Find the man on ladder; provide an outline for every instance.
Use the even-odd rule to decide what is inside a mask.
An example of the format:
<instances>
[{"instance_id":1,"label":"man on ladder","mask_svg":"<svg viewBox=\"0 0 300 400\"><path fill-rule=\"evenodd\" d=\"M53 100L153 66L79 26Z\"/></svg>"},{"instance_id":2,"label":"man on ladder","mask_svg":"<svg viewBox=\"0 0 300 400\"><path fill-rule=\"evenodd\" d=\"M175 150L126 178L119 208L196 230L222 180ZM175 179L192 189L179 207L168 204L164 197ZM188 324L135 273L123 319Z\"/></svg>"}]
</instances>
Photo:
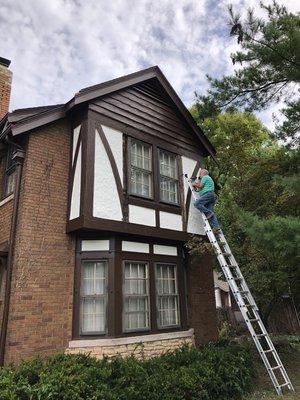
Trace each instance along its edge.
<instances>
[{"instance_id":1,"label":"man on ladder","mask_svg":"<svg viewBox=\"0 0 300 400\"><path fill-rule=\"evenodd\" d=\"M217 218L214 212L214 205L216 201L217 197L214 191L214 181L209 175L208 171L205 169L201 169L198 177L192 184L193 187L198 189L197 191L198 199L194 202L194 206L209 219L214 232L216 234L220 233L220 226Z\"/></svg>"},{"instance_id":2,"label":"man on ladder","mask_svg":"<svg viewBox=\"0 0 300 400\"><path fill-rule=\"evenodd\" d=\"M214 185L213 181L208 175L208 171L202 169L197 173L200 178L188 178L187 173L185 176L193 197L195 201L194 205L202 214L206 234L215 251L218 261L244 319L246 324L278 395L282 395L284 387L294 392L293 386L259 314L258 308L239 267L232 253L229 245L220 227L217 219L213 211L213 207L215 202Z\"/></svg>"}]
</instances>

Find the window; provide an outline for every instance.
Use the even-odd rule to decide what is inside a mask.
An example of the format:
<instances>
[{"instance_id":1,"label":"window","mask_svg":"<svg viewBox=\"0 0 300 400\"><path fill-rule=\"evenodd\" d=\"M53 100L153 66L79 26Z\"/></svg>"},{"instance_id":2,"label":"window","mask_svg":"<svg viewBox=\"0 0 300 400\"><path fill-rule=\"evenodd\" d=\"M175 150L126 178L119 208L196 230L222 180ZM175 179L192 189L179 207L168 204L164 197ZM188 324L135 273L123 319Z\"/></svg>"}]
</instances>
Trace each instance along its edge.
<instances>
[{"instance_id":1,"label":"window","mask_svg":"<svg viewBox=\"0 0 300 400\"><path fill-rule=\"evenodd\" d=\"M107 295L107 260L100 260L98 261L83 261L82 265L81 280L81 331L83 334L92 333L105 333L106 329L106 317Z\"/></svg>"},{"instance_id":2,"label":"window","mask_svg":"<svg viewBox=\"0 0 300 400\"><path fill-rule=\"evenodd\" d=\"M149 275L148 264L145 262L125 262L124 269L124 281L123 292L124 296L123 315L123 331L144 330L150 328L149 313Z\"/></svg>"},{"instance_id":3,"label":"window","mask_svg":"<svg viewBox=\"0 0 300 400\"><path fill-rule=\"evenodd\" d=\"M8 152L6 166L4 182L4 190L3 192L4 196L2 197L6 197L13 193L15 186L15 180L16 170L14 161L12 159L13 149L14 151L13 147L10 147Z\"/></svg>"},{"instance_id":4,"label":"window","mask_svg":"<svg viewBox=\"0 0 300 400\"><path fill-rule=\"evenodd\" d=\"M179 308L178 304L179 300L177 280L176 271L176 265L170 264L156 264L156 281L157 301L158 323L158 327L162 328L166 327L177 326L179 325Z\"/></svg>"},{"instance_id":5,"label":"window","mask_svg":"<svg viewBox=\"0 0 300 400\"><path fill-rule=\"evenodd\" d=\"M151 198L152 196L152 150L151 146L143 142L132 139L130 141L130 193L141 196Z\"/></svg>"},{"instance_id":6,"label":"window","mask_svg":"<svg viewBox=\"0 0 300 400\"><path fill-rule=\"evenodd\" d=\"M174 154L161 150L159 151L160 177L160 200L170 203L178 204L178 175L177 158Z\"/></svg>"}]
</instances>

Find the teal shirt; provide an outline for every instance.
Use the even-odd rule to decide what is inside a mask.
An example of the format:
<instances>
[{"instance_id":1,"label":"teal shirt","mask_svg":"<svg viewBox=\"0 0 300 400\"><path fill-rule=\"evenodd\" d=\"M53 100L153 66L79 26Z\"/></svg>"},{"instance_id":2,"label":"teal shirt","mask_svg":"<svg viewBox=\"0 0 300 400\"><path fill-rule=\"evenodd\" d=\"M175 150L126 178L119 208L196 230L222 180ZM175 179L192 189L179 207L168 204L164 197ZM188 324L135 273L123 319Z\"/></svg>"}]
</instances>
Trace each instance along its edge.
<instances>
[{"instance_id":1,"label":"teal shirt","mask_svg":"<svg viewBox=\"0 0 300 400\"><path fill-rule=\"evenodd\" d=\"M214 193L214 183L212 179L209 175L205 175L200 179L196 180L204 184L204 186L198 190L200 191L197 192L199 197L206 193L210 191L213 191Z\"/></svg>"}]
</instances>

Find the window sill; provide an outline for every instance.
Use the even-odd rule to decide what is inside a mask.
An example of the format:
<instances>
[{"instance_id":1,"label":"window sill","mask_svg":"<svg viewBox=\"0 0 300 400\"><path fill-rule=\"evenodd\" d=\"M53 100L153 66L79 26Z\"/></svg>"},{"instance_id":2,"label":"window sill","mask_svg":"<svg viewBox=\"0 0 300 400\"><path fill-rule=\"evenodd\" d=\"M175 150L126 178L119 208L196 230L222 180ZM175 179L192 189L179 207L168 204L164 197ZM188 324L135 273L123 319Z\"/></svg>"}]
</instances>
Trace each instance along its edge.
<instances>
[{"instance_id":1,"label":"window sill","mask_svg":"<svg viewBox=\"0 0 300 400\"><path fill-rule=\"evenodd\" d=\"M9 195L0 201L0 207L12 200L14 197L14 193L13 193Z\"/></svg>"},{"instance_id":2,"label":"window sill","mask_svg":"<svg viewBox=\"0 0 300 400\"><path fill-rule=\"evenodd\" d=\"M69 342L69 349L73 348L100 347L112 346L125 345L144 342L150 342L164 340L186 338L193 337L194 331L192 328L186 331L181 331L162 333L146 335L140 335L128 337L107 339L91 339L73 340Z\"/></svg>"}]
</instances>

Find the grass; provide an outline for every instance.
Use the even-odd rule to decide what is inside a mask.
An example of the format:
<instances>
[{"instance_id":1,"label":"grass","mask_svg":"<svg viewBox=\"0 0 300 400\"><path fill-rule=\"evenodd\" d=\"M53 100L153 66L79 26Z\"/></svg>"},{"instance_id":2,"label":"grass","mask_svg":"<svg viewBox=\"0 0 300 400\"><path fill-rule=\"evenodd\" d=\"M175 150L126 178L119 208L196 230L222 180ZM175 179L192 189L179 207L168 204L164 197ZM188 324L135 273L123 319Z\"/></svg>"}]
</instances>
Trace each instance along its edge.
<instances>
[{"instance_id":1,"label":"grass","mask_svg":"<svg viewBox=\"0 0 300 400\"><path fill-rule=\"evenodd\" d=\"M293 385L296 393L293 393L286 389L283 396L279 399L290 400L300 400L300 336L282 336L280 337L274 337L273 339L276 347ZM274 400L279 398L275 391L275 390L271 383L268 375L258 354L256 353L254 357L257 369L257 376L254 387L256 388L251 395L244 397L243 400Z\"/></svg>"}]
</instances>

